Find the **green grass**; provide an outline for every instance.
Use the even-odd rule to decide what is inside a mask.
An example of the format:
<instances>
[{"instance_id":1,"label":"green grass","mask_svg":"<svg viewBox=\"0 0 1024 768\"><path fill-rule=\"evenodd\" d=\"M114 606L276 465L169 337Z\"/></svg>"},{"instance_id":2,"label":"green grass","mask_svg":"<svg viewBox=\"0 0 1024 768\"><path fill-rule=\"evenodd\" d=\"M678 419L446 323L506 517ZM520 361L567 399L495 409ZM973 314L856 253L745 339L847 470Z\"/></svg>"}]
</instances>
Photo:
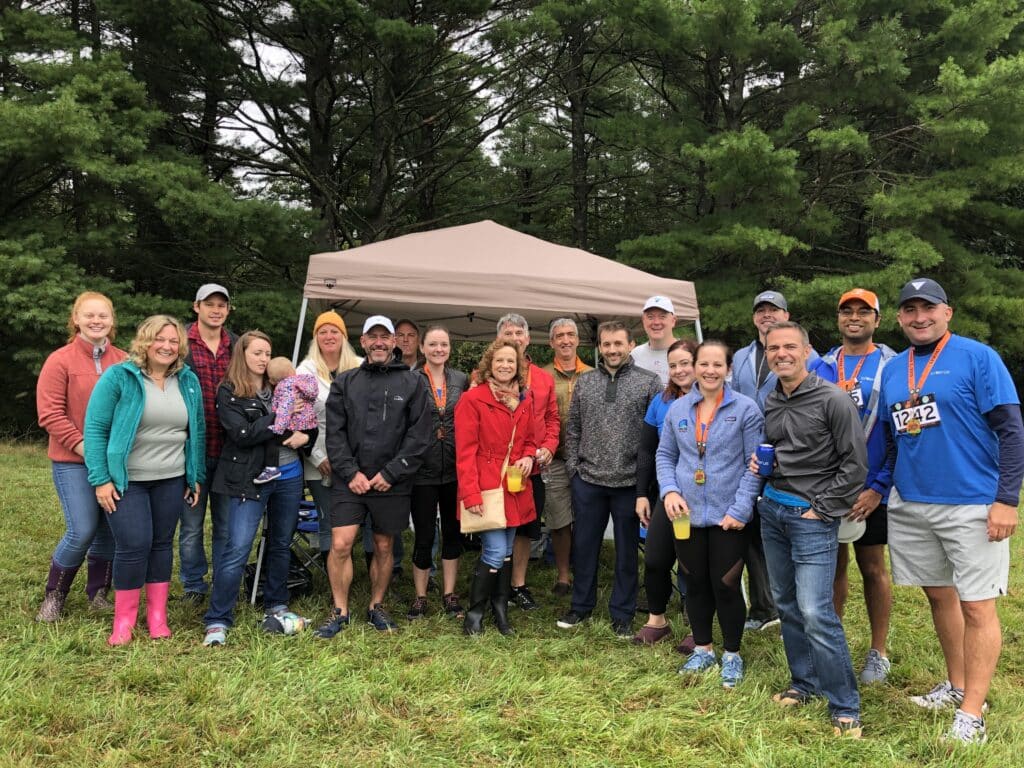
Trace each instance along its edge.
<instances>
[{"instance_id":1,"label":"green grass","mask_svg":"<svg viewBox=\"0 0 1024 768\"><path fill-rule=\"evenodd\" d=\"M674 673L680 659L668 644L639 650L614 638L603 613L608 591L602 591L595 622L573 634L554 628L558 608L548 594L553 571L532 567L531 581L546 607L531 614L510 611L519 635L507 640L491 629L481 638L464 638L456 625L437 615L386 638L359 622L334 641L263 635L256 611L242 607L226 648L203 649L200 612L176 601L171 608L172 640L138 639L125 648L108 649L109 618L86 613L81 577L69 601L67 618L54 627L34 623L50 555L63 527L44 453L38 448L0 443L0 766L288 766L292 765L497 766L1001 766L1020 765L1024 747L1024 660L1019 536L1014 543L1013 594L1000 602L1005 648L991 695L990 742L984 749L949 749L940 739L949 715L932 715L906 703L905 694L928 689L945 674L921 591L897 588L891 639L892 685L863 690L864 741L843 743L831 737L824 703L783 712L768 697L789 682L780 640L757 632L744 639L747 679L732 693L719 688L716 675L690 684ZM847 628L856 664L864 656L868 635L858 576L853 573ZM319 623L328 608L324 583L316 593L292 606ZM354 606L366 607L365 574L359 562ZM412 588L402 581L396 591L407 598Z\"/></svg>"}]
</instances>

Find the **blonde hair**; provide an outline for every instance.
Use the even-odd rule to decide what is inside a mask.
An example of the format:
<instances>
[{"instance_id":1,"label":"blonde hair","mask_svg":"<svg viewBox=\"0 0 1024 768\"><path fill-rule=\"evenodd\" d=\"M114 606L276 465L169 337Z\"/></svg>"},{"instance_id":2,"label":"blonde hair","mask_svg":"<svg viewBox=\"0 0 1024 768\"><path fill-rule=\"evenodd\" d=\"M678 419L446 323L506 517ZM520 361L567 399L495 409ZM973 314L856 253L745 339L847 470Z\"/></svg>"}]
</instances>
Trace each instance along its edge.
<instances>
[{"instance_id":1,"label":"blonde hair","mask_svg":"<svg viewBox=\"0 0 1024 768\"><path fill-rule=\"evenodd\" d=\"M513 342L509 340L496 339L486 349L475 371L476 380L481 383L490 381L493 377L491 370L493 359L497 351L507 347L515 350L517 365L516 380L521 388L526 388L529 367L522 350Z\"/></svg>"},{"instance_id":2,"label":"blonde hair","mask_svg":"<svg viewBox=\"0 0 1024 768\"><path fill-rule=\"evenodd\" d=\"M233 348L230 362L223 383L228 384L236 396L243 397L254 397L258 395L258 390L269 387L269 379L265 370L260 389L252 387L249 377L249 370L245 358L245 353L249 345L256 340L263 340L272 348L271 338L260 330L252 330L244 333L239 337Z\"/></svg>"},{"instance_id":3,"label":"blonde hair","mask_svg":"<svg viewBox=\"0 0 1024 768\"><path fill-rule=\"evenodd\" d=\"M290 376L295 375L296 372L289 358L282 356L271 358L268 364L266 371L271 383L276 383Z\"/></svg>"},{"instance_id":4,"label":"blonde hair","mask_svg":"<svg viewBox=\"0 0 1024 768\"><path fill-rule=\"evenodd\" d=\"M89 300L97 300L106 304L110 310L112 322L112 326L107 338L111 343L115 340L117 326L115 310L111 300L105 295L101 293L92 291L86 291L79 294L76 298L70 312L67 324L68 334L68 344L81 332L75 321L75 316L85 302Z\"/></svg>"},{"instance_id":5,"label":"blonde hair","mask_svg":"<svg viewBox=\"0 0 1024 768\"><path fill-rule=\"evenodd\" d=\"M179 339L178 358L168 367L167 376L176 373L184 367L184 360L188 353L188 343L184 327L175 317L160 314L148 317L139 325L135 336L130 345L129 352L129 360L136 365L139 369L149 373L149 365L147 353L161 330L168 325L174 326Z\"/></svg>"},{"instance_id":6,"label":"blonde hair","mask_svg":"<svg viewBox=\"0 0 1024 768\"><path fill-rule=\"evenodd\" d=\"M317 378L330 385L332 379L331 370L320 351L315 334L311 341L306 358L313 362ZM349 341L347 335L343 331L343 341L341 347L337 374L360 366L361 361Z\"/></svg>"}]
</instances>

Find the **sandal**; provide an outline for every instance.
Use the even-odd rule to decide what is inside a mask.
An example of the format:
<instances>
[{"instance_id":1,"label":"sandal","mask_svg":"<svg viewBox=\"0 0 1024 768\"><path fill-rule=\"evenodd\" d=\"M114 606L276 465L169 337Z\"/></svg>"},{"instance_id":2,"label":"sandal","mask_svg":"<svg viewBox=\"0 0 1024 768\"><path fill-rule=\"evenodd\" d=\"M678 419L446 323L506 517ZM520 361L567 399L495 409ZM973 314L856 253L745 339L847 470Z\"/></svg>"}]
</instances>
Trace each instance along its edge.
<instances>
[{"instance_id":1,"label":"sandal","mask_svg":"<svg viewBox=\"0 0 1024 768\"><path fill-rule=\"evenodd\" d=\"M772 701L784 707L789 707L803 705L811 700L811 695L793 688L789 688L772 696Z\"/></svg>"}]
</instances>

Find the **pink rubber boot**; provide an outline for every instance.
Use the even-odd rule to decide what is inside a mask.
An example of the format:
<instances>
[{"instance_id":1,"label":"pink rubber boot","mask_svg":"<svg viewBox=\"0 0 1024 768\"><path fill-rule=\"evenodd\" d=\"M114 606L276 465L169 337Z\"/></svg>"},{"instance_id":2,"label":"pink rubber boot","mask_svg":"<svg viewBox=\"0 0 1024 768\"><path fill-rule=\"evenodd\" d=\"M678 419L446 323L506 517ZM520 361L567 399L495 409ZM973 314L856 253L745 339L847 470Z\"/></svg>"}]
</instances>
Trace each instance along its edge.
<instances>
[{"instance_id":1,"label":"pink rubber boot","mask_svg":"<svg viewBox=\"0 0 1024 768\"><path fill-rule=\"evenodd\" d=\"M132 638L132 633L136 623L140 597L141 589L134 589L130 590L115 590L113 630L107 641L110 646L117 646L127 644Z\"/></svg>"},{"instance_id":2,"label":"pink rubber boot","mask_svg":"<svg viewBox=\"0 0 1024 768\"><path fill-rule=\"evenodd\" d=\"M147 620L150 637L154 639L170 638L172 633L167 624L167 604L169 588L169 581L160 583L146 583L146 598Z\"/></svg>"}]
</instances>

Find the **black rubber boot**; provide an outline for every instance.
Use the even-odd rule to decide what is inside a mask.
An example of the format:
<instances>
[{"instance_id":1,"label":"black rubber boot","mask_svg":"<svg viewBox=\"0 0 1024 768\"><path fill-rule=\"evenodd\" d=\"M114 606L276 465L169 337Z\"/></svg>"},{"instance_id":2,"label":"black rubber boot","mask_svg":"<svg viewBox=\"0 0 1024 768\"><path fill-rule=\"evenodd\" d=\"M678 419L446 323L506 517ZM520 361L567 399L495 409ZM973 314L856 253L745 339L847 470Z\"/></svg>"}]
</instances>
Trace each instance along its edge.
<instances>
[{"instance_id":1,"label":"black rubber boot","mask_svg":"<svg viewBox=\"0 0 1024 768\"><path fill-rule=\"evenodd\" d=\"M475 635L483 633L483 618L493 592L498 573L492 571L490 567L480 561L477 565L470 588L469 600L470 606L466 613L463 626L464 633L468 635Z\"/></svg>"},{"instance_id":2,"label":"black rubber boot","mask_svg":"<svg viewBox=\"0 0 1024 768\"><path fill-rule=\"evenodd\" d=\"M514 631L508 622L507 609L512 590L511 586L512 570L511 559L507 559L497 573L491 597L491 604L497 629L503 635L512 635Z\"/></svg>"}]
</instances>

